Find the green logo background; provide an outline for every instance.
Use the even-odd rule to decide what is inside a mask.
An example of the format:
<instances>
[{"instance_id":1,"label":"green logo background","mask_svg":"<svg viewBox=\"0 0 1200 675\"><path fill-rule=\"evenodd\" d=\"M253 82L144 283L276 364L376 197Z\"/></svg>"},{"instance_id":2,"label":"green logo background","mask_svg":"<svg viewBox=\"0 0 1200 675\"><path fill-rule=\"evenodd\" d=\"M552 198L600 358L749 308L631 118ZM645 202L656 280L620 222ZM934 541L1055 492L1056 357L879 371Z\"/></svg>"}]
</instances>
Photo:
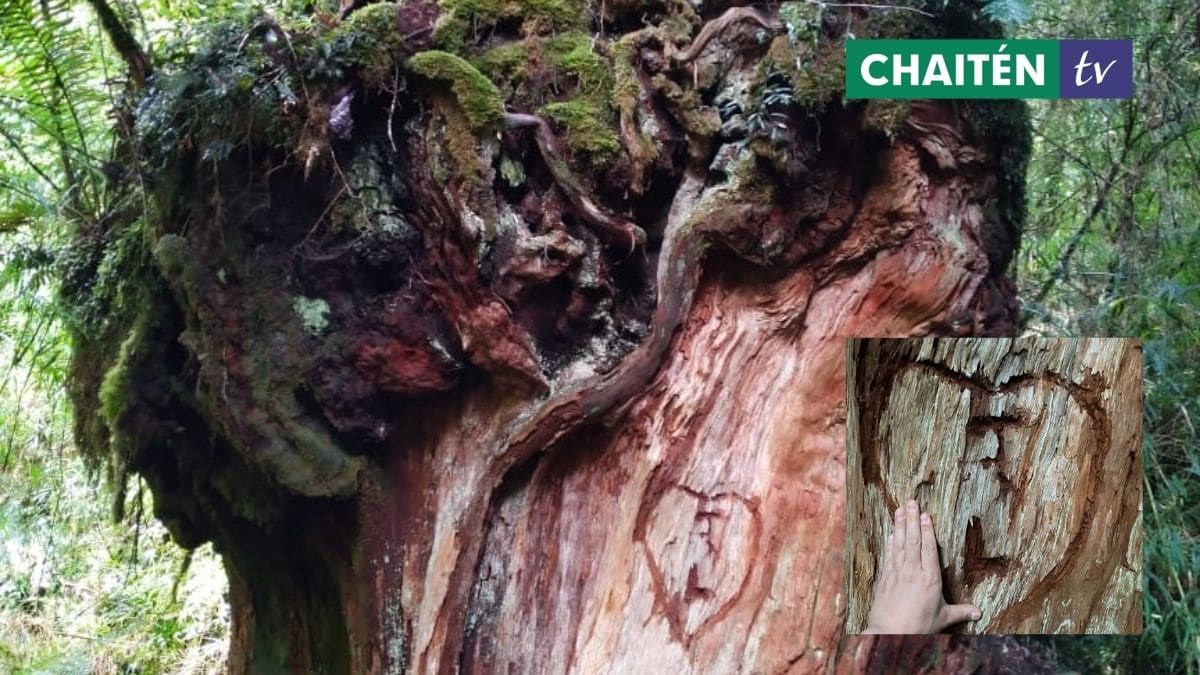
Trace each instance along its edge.
<instances>
[{"instance_id":1,"label":"green logo background","mask_svg":"<svg viewBox=\"0 0 1200 675\"><path fill-rule=\"evenodd\" d=\"M847 40L846 44L846 98L853 99L1045 99L1059 97L1059 46L1057 40ZM953 79L955 75L955 59L958 54L987 54L990 60L983 65L983 85L973 84L974 64L964 59L963 85L937 83L926 86L910 84L907 76L901 84L892 83L893 61L898 55L906 65L913 54L918 55L918 80L923 79L932 54L942 54ZM1044 84L1040 86L1027 82L1021 86L1016 86L1017 54L1026 55L1032 63L1038 53L1044 56ZM890 83L880 86L869 85L862 76L863 60L874 53L888 56L887 64L873 64L870 73L887 78ZM993 65L991 58L1000 53L1009 55L1008 87L992 85Z\"/></svg>"}]
</instances>

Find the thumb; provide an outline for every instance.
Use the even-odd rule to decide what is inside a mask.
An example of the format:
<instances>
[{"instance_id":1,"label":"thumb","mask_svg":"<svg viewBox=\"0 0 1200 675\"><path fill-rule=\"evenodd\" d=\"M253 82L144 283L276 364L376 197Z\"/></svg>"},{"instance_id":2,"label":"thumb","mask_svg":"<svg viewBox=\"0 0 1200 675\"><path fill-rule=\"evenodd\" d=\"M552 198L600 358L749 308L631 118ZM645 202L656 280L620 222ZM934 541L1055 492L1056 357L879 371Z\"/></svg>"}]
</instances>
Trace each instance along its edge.
<instances>
[{"instance_id":1,"label":"thumb","mask_svg":"<svg viewBox=\"0 0 1200 675\"><path fill-rule=\"evenodd\" d=\"M939 616L940 622L939 631L947 626L969 620L978 620L982 615L981 609L972 604L960 604L956 605L944 605Z\"/></svg>"}]
</instances>

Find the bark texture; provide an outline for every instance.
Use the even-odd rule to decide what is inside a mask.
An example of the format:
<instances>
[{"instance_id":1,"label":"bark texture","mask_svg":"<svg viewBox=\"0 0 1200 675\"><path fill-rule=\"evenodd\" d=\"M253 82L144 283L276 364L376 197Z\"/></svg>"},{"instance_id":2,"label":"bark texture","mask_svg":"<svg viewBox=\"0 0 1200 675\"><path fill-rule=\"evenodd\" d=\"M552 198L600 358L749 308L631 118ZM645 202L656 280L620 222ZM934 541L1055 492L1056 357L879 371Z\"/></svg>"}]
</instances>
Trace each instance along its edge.
<instances>
[{"instance_id":1,"label":"bark texture","mask_svg":"<svg viewBox=\"0 0 1200 675\"><path fill-rule=\"evenodd\" d=\"M854 335L1001 334L1011 330L1016 306L1005 269L1019 237L1027 128L1019 103L843 103L842 37L998 35L972 4L953 3L940 14L798 2L767 8L679 2L411 2L355 6L296 28L269 18L222 29L177 72L160 72L138 108L134 144L152 209L83 231L66 290L81 312L73 384L80 443L106 461L116 479L136 471L151 484L158 514L183 545L213 540L230 570L233 613L232 672L816 672L837 662L843 618L844 337Z\"/></svg>"},{"instance_id":2,"label":"bark texture","mask_svg":"<svg viewBox=\"0 0 1200 675\"><path fill-rule=\"evenodd\" d=\"M1142 362L1140 341L1129 339L927 339L919 340L852 340L848 348L848 587L850 631L864 629L872 588L894 509L912 497L933 516L942 561L945 590L951 603L972 602L983 610L982 620L960 627L976 633L1141 633L1141 484Z\"/></svg>"}]
</instances>

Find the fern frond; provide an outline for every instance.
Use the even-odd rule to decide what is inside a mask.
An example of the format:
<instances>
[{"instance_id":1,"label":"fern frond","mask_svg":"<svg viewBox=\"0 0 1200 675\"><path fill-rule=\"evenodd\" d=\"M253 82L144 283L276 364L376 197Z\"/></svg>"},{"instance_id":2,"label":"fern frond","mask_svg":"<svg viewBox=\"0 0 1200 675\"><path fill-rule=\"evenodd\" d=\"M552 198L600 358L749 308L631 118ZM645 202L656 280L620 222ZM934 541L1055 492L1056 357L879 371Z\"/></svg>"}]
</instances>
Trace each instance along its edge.
<instances>
[{"instance_id":1,"label":"fern frond","mask_svg":"<svg viewBox=\"0 0 1200 675\"><path fill-rule=\"evenodd\" d=\"M74 17L70 0L0 0L0 120L6 132L0 140L0 151L23 166L19 175L28 181L36 181L63 197L62 205L77 214L100 214L104 181L94 170L101 162L94 150L109 134L105 111L111 103L100 83L96 43ZM6 200L0 199L0 209Z\"/></svg>"}]
</instances>

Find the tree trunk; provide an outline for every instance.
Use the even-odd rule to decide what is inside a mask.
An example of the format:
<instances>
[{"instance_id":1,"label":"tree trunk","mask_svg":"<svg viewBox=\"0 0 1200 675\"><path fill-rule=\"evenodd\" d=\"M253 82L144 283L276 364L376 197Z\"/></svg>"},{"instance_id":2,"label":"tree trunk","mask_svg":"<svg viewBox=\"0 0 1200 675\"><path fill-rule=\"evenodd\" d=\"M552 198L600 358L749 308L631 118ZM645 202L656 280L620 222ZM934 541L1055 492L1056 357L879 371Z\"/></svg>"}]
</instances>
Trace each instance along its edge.
<instances>
[{"instance_id":1,"label":"tree trunk","mask_svg":"<svg viewBox=\"0 0 1200 675\"><path fill-rule=\"evenodd\" d=\"M983 610L982 619L962 627L967 631L998 633L1141 633L1141 345L1133 339L927 339L921 340L853 340L849 342L848 437L849 629L864 629L872 588L893 511L911 497L933 516L942 561L945 591L952 603L972 602Z\"/></svg>"},{"instance_id":2,"label":"tree trunk","mask_svg":"<svg viewBox=\"0 0 1200 675\"><path fill-rule=\"evenodd\" d=\"M1016 304L1004 272L1019 235L1027 128L1019 103L842 102L843 36L997 35L970 3L954 3L935 18L913 11L787 3L776 10L714 7L699 15L689 3L586 3L454 3L454 9L414 0L289 28L268 18L219 34L175 75L159 72L138 109L137 149L154 205L142 220L111 221L81 234L81 264L67 281L69 299L112 316L79 329L73 385L80 443L107 460L116 478L138 471L153 487L158 514L184 546L213 540L229 570L233 611L232 672L806 672L867 664L874 643L843 643L844 337L855 335L1001 334L1012 330ZM111 294L103 275L129 269ZM889 646L927 655L930 642Z\"/></svg>"}]
</instances>

